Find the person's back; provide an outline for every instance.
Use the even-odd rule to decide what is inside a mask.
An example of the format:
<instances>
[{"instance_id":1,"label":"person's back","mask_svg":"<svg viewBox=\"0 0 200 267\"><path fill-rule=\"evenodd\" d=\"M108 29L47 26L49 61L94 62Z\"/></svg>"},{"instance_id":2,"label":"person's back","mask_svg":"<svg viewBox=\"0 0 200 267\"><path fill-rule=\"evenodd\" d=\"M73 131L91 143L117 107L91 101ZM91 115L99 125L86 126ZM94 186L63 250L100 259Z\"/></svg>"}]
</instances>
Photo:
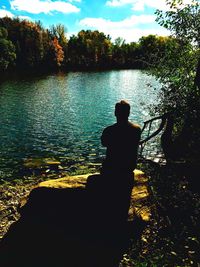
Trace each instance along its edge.
<instances>
[{"instance_id":1,"label":"person's back","mask_svg":"<svg viewBox=\"0 0 200 267\"><path fill-rule=\"evenodd\" d=\"M101 137L102 145L107 148L105 161L103 162L101 175L94 175L89 177L87 183L87 188L90 188L90 192L92 192L93 200L97 200L95 204L98 211L97 220L101 220L103 219L102 224L110 225L112 229L125 224L127 219L134 179L133 171L136 167L137 153L141 132L140 127L129 122L128 119L130 111L130 106L127 102L122 100L115 105L115 115L117 119L117 123L106 128Z\"/></svg>"},{"instance_id":2,"label":"person's back","mask_svg":"<svg viewBox=\"0 0 200 267\"><path fill-rule=\"evenodd\" d=\"M115 109L115 115L117 119L117 123L106 128L103 132L101 139L103 146L107 147L106 158L103 164L102 172L105 173L116 172L125 173L129 174L132 173L136 166L137 156L138 147L141 133L141 130L139 126L132 123L128 121L128 117L130 112L130 105L125 101L123 100L116 104Z\"/></svg>"}]
</instances>

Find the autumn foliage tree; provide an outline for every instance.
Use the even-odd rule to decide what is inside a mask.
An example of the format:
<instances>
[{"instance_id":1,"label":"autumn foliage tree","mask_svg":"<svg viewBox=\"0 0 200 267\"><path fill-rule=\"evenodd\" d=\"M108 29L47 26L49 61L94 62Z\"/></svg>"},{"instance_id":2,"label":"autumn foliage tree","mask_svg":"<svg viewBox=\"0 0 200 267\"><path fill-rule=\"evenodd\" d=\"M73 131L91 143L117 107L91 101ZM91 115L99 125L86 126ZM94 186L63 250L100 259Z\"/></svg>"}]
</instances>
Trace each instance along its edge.
<instances>
[{"instance_id":1,"label":"autumn foliage tree","mask_svg":"<svg viewBox=\"0 0 200 267\"><path fill-rule=\"evenodd\" d=\"M53 40L50 41L48 54L49 56L49 62L53 68L56 68L61 66L64 59L64 53L62 47L59 43L57 38L55 37L54 36Z\"/></svg>"},{"instance_id":2,"label":"autumn foliage tree","mask_svg":"<svg viewBox=\"0 0 200 267\"><path fill-rule=\"evenodd\" d=\"M73 35L68 39L66 35L67 31L65 26L61 24L54 25L47 29L43 27L41 21L33 22L16 18L11 18L5 17L0 19L0 26L6 30L7 36L1 43L3 57L5 58L8 51L15 51L16 59L12 58L16 64L16 69L27 70L47 71L51 69L61 68L66 70L95 69L105 69L112 68L116 69L125 68L145 68L151 69L153 65L162 60L168 54L173 52L173 48L176 42L175 38L151 35L141 38L138 42L126 43L120 36L112 43L110 36L96 30L81 30L77 35ZM3 68L3 60L1 60L2 64L1 70L7 69L6 64ZM6 47L9 48L6 53Z\"/></svg>"},{"instance_id":3,"label":"autumn foliage tree","mask_svg":"<svg viewBox=\"0 0 200 267\"><path fill-rule=\"evenodd\" d=\"M58 38L55 32L53 33L48 30L43 28L40 22L32 22L25 20L21 20L18 18L11 19L11 18L7 17L0 19L0 26L5 28L8 34L9 41L13 43L15 48L16 54L16 65L18 69L38 68L43 67L43 68L56 67L60 67L63 61L64 57L63 48L58 42Z\"/></svg>"}]
</instances>

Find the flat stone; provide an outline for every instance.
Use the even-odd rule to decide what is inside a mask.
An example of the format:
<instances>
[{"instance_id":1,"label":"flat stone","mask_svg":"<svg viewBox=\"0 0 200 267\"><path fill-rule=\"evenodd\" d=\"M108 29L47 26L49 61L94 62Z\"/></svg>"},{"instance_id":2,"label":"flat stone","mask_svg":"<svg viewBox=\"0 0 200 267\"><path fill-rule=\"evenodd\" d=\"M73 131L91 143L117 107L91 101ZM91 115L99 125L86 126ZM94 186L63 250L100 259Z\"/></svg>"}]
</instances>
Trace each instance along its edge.
<instances>
[{"instance_id":1,"label":"flat stone","mask_svg":"<svg viewBox=\"0 0 200 267\"><path fill-rule=\"evenodd\" d=\"M72 176L68 176L57 179L49 180L39 183L38 187L56 188L64 189L67 188L85 188L88 176L93 175L94 175L94 173L90 173L88 174Z\"/></svg>"},{"instance_id":2,"label":"flat stone","mask_svg":"<svg viewBox=\"0 0 200 267\"><path fill-rule=\"evenodd\" d=\"M136 169L134 172L135 181L135 185L132 192L131 199L131 203L129 213L129 218L133 218L135 214L136 213L141 216L143 220L147 221L150 219L151 213L150 207L147 206L148 200L149 195L147 182L148 180L143 171ZM39 183L38 187L55 188L59 189L76 188L85 188L87 181L88 176L99 174L97 173L88 173L88 174L72 176L68 176L57 179L49 180Z\"/></svg>"}]
</instances>

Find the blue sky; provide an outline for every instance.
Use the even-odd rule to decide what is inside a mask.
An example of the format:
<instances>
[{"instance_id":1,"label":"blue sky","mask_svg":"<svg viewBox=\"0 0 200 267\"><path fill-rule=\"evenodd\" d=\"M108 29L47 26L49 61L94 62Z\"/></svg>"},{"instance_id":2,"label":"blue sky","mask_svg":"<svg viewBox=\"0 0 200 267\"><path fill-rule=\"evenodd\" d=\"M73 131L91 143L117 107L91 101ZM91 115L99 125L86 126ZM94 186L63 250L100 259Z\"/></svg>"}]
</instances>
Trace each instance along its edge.
<instances>
[{"instance_id":1,"label":"blue sky","mask_svg":"<svg viewBox=\"0 0 200 267\"><path fill-rule=\"evenodd\" d=\"M166 10L165 0L0 0L0 17L8 16L13 17L17 16L23 19L28 19L33 21L40 20L45 28L53 24L63 23L67 29L68 35L77 34L82 29L87 29L103 31L106 34L110 34L113 40L118 37L122 37L126 42L137 41L141 36L145 36L149 34L167 35L168 33L165 29L159 26L155 21L155 15L154 13L156 9ZM186 0L185 1L190 2L190 0Z\"/></svg>"}]
</instances>

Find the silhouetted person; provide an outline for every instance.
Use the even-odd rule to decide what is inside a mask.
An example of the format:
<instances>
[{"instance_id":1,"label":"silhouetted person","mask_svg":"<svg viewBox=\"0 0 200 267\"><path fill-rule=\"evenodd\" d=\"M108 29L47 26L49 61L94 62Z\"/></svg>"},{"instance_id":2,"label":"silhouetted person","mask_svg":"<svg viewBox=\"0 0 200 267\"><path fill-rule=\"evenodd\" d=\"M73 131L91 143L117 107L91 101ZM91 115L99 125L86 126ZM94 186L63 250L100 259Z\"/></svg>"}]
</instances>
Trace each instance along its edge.
<instances>
[{"instance_id":1,"label":"silhouetted person","mask_svg":"<svg viewBox=\"0 0 200 267\"><path fill-rule=\"evenodd\" d=\"M116 206L116 210L121 211L124 217L127 217L129 205L130 205L130 196L133 186L134 178L133 171L136 167L137 155L138 148L141 132L141 130L139 126L128 121L128 119L130 112L130 107L129 103L124 100L119 101L121 102L115 104L115 114L117 121L116 123L106 128L103 132L101 139L102 145L107 148L105 161L103 162L102 169L102 175L106 182L108 186L114 190L116 197L113 204Z\"/></svg>"},{"instance_id":2,"label":"silhouetted person","mask_svg":"<svg viewBox=\"0 0 200 267\"><path fill-rule=\"evenodd\" d=\"M103 174L118 173L132 174L132 173L136 166L137 156L138 147L141 133L141 130L139 126L128 121L128 119L130 112L130 107L129 103L122 99L119 103L116 103L115 110L115 115L118 122L106 128L103 133L101 137L101 141L103 146L107 147L106 158L104 162L103 161L102 172Z\"/></svg>"}]
</instances>

